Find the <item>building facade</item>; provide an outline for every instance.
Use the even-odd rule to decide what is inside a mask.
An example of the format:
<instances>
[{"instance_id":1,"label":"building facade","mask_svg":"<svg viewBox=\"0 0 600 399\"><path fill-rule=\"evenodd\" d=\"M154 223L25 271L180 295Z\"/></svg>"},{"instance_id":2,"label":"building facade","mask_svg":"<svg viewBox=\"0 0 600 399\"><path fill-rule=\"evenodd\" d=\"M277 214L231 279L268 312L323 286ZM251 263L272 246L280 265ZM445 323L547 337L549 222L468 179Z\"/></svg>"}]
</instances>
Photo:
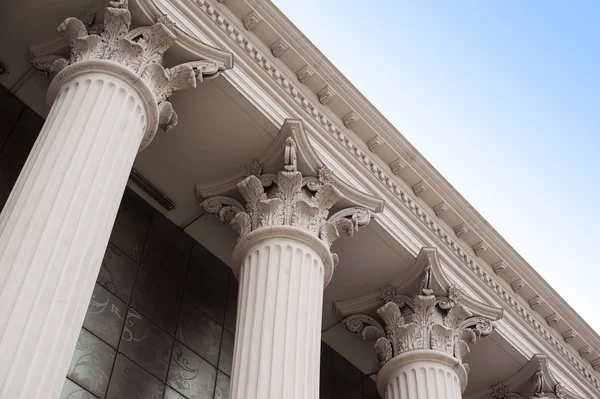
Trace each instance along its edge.
<instances>
[{"instance_id":1,"label":"building facade","mask_svg":"<svg viewBox=\"0 0 600 399\"><path fill-rule=\"evenodd\" d=\"M600 398L600 338L354 87L271 2L262 0L131 0L69 2L55 0L42 4L30 1L2 5L6 19L0 27L0 84L0 199L4 205L0 219L0 398L314 399L355 398L415 399L428 398ZM23 29L23 20L37 21L30 29Z\"/></svg>"}]
</instances>

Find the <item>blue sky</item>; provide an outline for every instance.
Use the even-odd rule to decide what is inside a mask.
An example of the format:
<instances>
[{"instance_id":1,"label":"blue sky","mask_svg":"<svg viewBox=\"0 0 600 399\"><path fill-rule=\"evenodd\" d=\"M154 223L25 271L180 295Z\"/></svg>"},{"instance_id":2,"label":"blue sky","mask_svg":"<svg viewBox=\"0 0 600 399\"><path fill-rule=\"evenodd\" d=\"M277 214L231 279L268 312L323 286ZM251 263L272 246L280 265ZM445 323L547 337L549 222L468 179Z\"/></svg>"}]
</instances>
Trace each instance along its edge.
<instances>
[{"instance_id":1,"label":"blue sky","mask_svg":"<svg viewBox=\"0 0 600 399\"><path fill-rule=\"evenodd\" d=\"M599 333L600 315L597 292L600 288L600 156L600 2L516 1L443 1L273 0L276 4L303 32L488 221L558 292Z\"/></svg>"}]
</instances>

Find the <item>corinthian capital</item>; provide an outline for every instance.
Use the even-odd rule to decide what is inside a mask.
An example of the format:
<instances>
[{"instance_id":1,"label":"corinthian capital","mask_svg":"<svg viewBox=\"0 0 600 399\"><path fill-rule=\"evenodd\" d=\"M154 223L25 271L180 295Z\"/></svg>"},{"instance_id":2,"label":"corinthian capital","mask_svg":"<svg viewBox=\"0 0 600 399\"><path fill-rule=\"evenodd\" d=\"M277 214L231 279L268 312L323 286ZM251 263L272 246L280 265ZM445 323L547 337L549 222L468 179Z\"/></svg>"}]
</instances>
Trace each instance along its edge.
<instances>
[{"instance_id":1,"label":"corinthian capital","mask_svg":"<svg viewBox=\"0 0 600 399\"><path fill-rule=\"evenodd\" d=\"M204 187L197 187L197 192L202 199L201 204L205 211L217 215L222 222L229 223L237 232L240 239L253 232L271 226L288 226L295 227L309 233L324 242L328 248L342 233L351 236L362 226L368 224L373 213L381 211L383 205L382 201L359 192L339 181L330 169L319 161L305 136L301 122L288 120L281 129L279 137L266 152L266 156L246 167L246 176L241 176L233 186L226 183L220 188L211 192L231 192L231 196L217 195L206 196ZM275 172L263 172L263 170L272 170L274 166L280 169ZM300 169L300 163L309 176L304 175ZM344 206L336 206L343 199ZM334 263L338 259L334 254ZM275 158L283 159L283 163Z\"/></svg>"},{"instance_id":2,"label":"corinthian capital","mask_svg":"<svg viewBox=\"0 0 600 399\"><path fill-rule=\"evenodd\" d=\"M375 318L362 313L349 314L343 321L350 331L358 333L362 338L375 341L374 346L381 366L395 357L407 352L419 350L430 350L442 352L455 358L462 364L462 359L469 351L469 345L476 343L481 337L489 335L493 330L493 321L501 317L502 309L494 308L467 297L462 290L446 278L440 266L436 251L430 248L424 248L416 260L415 269L422 271L418 276L409 276L403 283L382 287L379 296L371 295L339 302L334 305L343 316L348 309L370 310L374 306L381 322ZM420 279L416 295L406 292L407 287L414 287L416 278Z\"/></svg>"},{"instance_id":3,"label":"corinthian capital","mask_svg":"<svg viewBox=\"0 0 600 399\"><path fill-rule=\"evenodd\" d=\"M110 6L105 9L103 24L94 23L92 14L88 13L80 19L73 17L68 18L56 29L69 47L70 53L67 57L46 52L39 53L35 49L46 47L60 52L61 47L56 43L32 46L32 63L39 69L49 74L59 73L69 66L88 61L110 61L122 65L146 83L154 95L158 108L159 115L158 119L159 127L169 130L177 124L177 115L168 99L176 91L196 87L196 80L202 80L203 76L213 77L226 67L210 60L200 60L166 68L162 65L164 53L176 42L175 32L163 23L169 21L164 16L151 26L147 26L131 29L131 14L127 7L127 0L110 1ZM149 136L142 144L142 149L153 138Z\"/></svg>"},{"instance_id":4,"label":"corinthian capital","mask_svg":"<svg viewBox=\"0 0 600 399\"><path fill-rule=\"evenodd\" d=\"M526 364L512 375L504 380L498 382L487 389L474 392L469 395L469 399L485 399L489 398L502 399L583 399L565 386L554 377L549 367L549 361L547 355L543 354L534 354Z\"/></svg>"}]
</instances>

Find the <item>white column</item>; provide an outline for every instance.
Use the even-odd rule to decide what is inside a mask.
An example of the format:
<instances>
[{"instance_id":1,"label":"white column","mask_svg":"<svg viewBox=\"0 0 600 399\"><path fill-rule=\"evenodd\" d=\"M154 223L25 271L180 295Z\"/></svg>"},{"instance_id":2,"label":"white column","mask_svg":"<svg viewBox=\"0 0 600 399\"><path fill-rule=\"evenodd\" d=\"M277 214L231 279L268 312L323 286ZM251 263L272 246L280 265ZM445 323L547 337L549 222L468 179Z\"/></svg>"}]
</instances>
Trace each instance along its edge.
<instances>
[{"instance_id":1,"label":"white column","mask_svg":"<svg viewBox=\"0 0 600 399\"><path fill-rule=\"evenodd\" d=\"M240 259L238 313L236 329L230 399L317 399L319 395L319 376L322 306L324 282L324 267L332 268L332 257L326 245L316 237L299 228L287 226L274 226L261 228L240 240L235 251L234 259Z\"/></svg>"},{"instance_id":2,"label":"white column","mask_svg":"<svg viewBox=\"0 0 600 399\"><path fill-rule=\"evenodd\" d=\"M388 361L379 372L377 378L377 389L384 399L461 399L463 390L466 385L467 377L465 370L459 360L442 352L431 350L417 350L406 352Z\"/></svg>"},{"instance_id":3,"label":"white column","mask_svg":"<svg viewBox=\"0 0 600 399\"><path fill-rule=\"evenodd\" d=\"M74 18L69 18L57 28L72 48L69 60L54 56L34 61L57 73L50 86L47 98L52 108L0 217L0 399L58 398L101 263L119 205L136 153L150 141L158 128L159 121L165 125L175 123L176 117L165 97L179 89L195 86L195 74L190 66L179 67L173 71L167 71L159 64L163 53L175 40L174 34L160 22L142 31L145 39L138 42L128 36L130 15L123 2L116 1L105 12L103 33L89 34L84 23Z\"/></svg>"},{"instance_id":4,"label":"white column","mask_svg":"<svg viewBox=\"0 0 600 399\"><path fill-rule=\"evenodd\" d=\"M61 84L48 117L0 217L0 360L0 398L54 398L60 391L60 381L65 375L116 215L132 164L147 127L149 118L157 115L156 105L151 92L144 83L132 84L135 75L116 63L110 66L113 72L104 71L110 61L85 61L65 69L59 76Z\"/></svg>"},{"instance_id":5,"label":"white column","mask_svg":"<svg viewBox=\"0 0 600 399\"><path fill-rule=\"evenodd\" d=\"M350 235L370 221L371 212L361 207L344 208L330 216L329 211L344 196L330 170L323 166L318 166L319 177L306 177L297 169L300 162L310 165L316 159L304 136L300 136L301 126L286 121L277 140L267 151L266 165L281 165L273 157L283 155L283 171L262 173L262 166L257 162L247 169L253 173L236 184L244 200L244 205L233 198L218 195L205 199L201 204L207 212L215 214L224 222L228 222L238 232L239 240L233 252L233 269L240 282L230 399L319 399L321 325L323 290L332 278L337 255L330 253L330 245L343 233ZM347 195L357 198L356 192L345 191Z\"/></svg>"}]
</instances>

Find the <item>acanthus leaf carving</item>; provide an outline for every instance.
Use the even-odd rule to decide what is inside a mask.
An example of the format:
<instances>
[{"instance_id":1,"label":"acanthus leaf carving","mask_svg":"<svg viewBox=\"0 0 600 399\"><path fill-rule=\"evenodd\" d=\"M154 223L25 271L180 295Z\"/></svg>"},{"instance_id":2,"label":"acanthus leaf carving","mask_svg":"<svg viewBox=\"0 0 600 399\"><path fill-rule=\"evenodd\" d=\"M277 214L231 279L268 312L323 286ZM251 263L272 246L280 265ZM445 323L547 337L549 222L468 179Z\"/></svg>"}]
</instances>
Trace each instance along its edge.
<instances>
[{"instance_id":1,"label":"acanthus leaf carving","mask_svg":"<svg viewBox=\"0 0 600 399\"><path fill-rule=\"evenodd\" d=\"M257 162L247 168L247 176L237 183L237 188L245 203L244 207L235 200L222 196L214 196L203 200L200 205L208 212L216 214L222 222L230 222L238 233L240 238L259 228L271 226L292 226L302 229L319 238L329 247L339 237L342 232L350 236L362 226L368 224L371 218L371 211L360 207L351 207L343 209L329 217L329 210L344 196L334 184L335 180L330 169L324 166L318 170L318 177L303 177L301 172L297 170L297 144L292 138L288 137L285 142L284 155L284 170L278 172L276 176L271 173L262 173L262 166ZM228 212L226 217L222 216L224 207ZM214 203L222 203L223 208L219 207ZM240 205L231 206L232 202Z\"/></svg>"},{"instance_id":2,"label":"acanthus leaf carving","mask_svg":"<svg viewBox=\"0 0 600 399\"><path fill-rule=\"evenodd\" d=\"M448 284L445 296L436 295L434 281L438 281L434 275L435 269L428 263L423 269L418 294L411 297L407 295L399 294L393 285L381 287L381 298L386 303L375 311L383 322L385 336L376 336L376 350L382 366L390 359L406 352L417 350L428 350L439 351L455 358L462 363L463 357L469 352L471 344L475 344L480 337L490 335L493 330L492 320L476 313L466 305L470 300L466 299L463 291L454 284ZM367 328L356 323L351 330L347 323L354 320L371 320L371 317L363 314L351 315L343 320L351 331L362 332L358 327ZM382 350L387 348L384 339L388 341L392 356L381 356Z\"/></svg>"}]
</instances>

